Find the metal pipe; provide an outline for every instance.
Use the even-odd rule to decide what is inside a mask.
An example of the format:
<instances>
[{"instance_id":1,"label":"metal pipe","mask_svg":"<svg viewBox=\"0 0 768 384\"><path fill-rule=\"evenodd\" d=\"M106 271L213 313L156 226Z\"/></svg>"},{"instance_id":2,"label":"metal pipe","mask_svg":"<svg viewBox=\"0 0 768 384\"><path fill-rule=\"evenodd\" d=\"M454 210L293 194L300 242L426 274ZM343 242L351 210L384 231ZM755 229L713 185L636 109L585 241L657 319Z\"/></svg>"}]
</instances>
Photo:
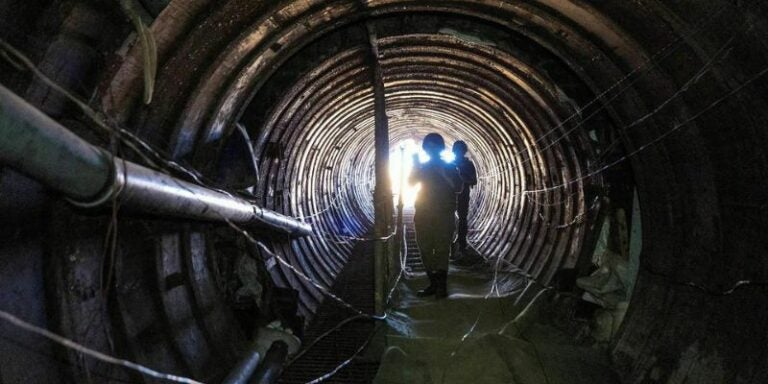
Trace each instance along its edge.
<instances>
[{"instance_id":1,"label":"metal pipe","mask_svg":"<svg viewBox=\"0 0 768 384\"><path fill-rule=\"evenodd\" d=\"M15 169L66 195L77 205L84 207L100 207L118 199L123 207L145 211L152 214L215 221L230 221L234 223L259 226L298 236L310 235L313 227L301 221L258 206L242 198L185 181L108 154L103 150L88 143L35 108L6 88L0 85L0 163Z\"/></svg>"},{"instance_id":2,"label":"metal pipe","mask_svg":"<svg viewBox=\"0 0 768 384\"><path fill-rule=\"evenodd\" d=\"M289 347L287 343L281 340L273 342L261 363L249 382L249 384L268 384L275 383L282 373L287 356Z\"/></svg>"},{"instance_id":3,"label":"metal pipe","mask_svg":"<svg viewBox=\"0 0 768 384\"><path fill-rule=\"evenodd\" d=\"M99 194L111 180L111 165L106 161L102 151L84 141L70 131L65 129L51 119L0 84L0 163L21 171L44 184L65 194L76 200L84 200Z\"/></svg>"},{"instance_id":4,"label":"metal pipe","mask_svg":"<svg viewBox=\"0 0 768 384\"><path fill-rule=\"evenodd\" d=\"M235 223L252 224L270 228L294 235L309 235L313 229L308 224L287 216L265 209L239 197L180 180L131 162L115 160L115 180L112 190L107 192L93 202L97 205L108 203L117 192L122 206L130 207L154 214L215 221L230 221Z\"/></svg>"},{"instance_id":5,"label":"metal pipe","mask_svg":"<svg viewBox=\"0 0 768 384\"><path fill-rule=\"evenodd\" d=\"M255 342L249 349L244 356L232 370L228 376L224 380L221 384L247 384L249 379L253 376L254 371L256 370L261 358L259 351L259 345Z\"/></svg>"}]
</instances>

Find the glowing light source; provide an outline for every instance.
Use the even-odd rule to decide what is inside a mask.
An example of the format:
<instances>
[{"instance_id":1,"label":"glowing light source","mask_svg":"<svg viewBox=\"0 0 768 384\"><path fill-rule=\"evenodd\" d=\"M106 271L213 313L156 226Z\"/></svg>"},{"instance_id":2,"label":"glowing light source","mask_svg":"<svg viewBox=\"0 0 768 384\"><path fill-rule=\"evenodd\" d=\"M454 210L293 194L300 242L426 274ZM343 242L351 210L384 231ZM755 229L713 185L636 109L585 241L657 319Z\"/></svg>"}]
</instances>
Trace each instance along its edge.
<instances>
[{"instance_id":1,"label":"glowing light source","mask_svg":"<svg viewBox=\"0 0 768 384\"><path fill-rule=\"evenodd\" d=\"M390 172L392 191L395 199L394 203L397 204L402 182L403 202L405 207L413 208L420 186L421 185L410 186L407 182L413 168L413 163L414 155L417 155L419 163L426 163L431 158L421 148L419 143L412 139L407 139L394 146L395 150L390 153ZM455 156L448 148L440 154L441 159L446 162L454 162Z\"/></svg>"},{"instance_id":2,"label":"glowing light source","mask_svg":"<svg viewBox=\"0 0 768 384\"><path fill-rule=\"evenodd\" d=\"M413 168L413 159L414 155L418 155L420 163L426 162L429 158L412 139L408 139L394 146L395 150L391 152L389 162L392 191L395 199L394 203L397 204L399 195L402 190L403 198L403 203L405 207L413 207L415 202L416 196L420 187L419 185L411 186L407 182Z\"/></svg>"},{"instance_id":3,"label":"glowing light source","mask_svg":"<svg viewBox=\"0 0 768 384\"><path fill-rule=\"evenodd\" d=\"M452 163L455 159L455 154L449 149L445 149L447 150L442 151L440 155L441 159L446 162L448 163Z\"/></svg>"}]
</instances>

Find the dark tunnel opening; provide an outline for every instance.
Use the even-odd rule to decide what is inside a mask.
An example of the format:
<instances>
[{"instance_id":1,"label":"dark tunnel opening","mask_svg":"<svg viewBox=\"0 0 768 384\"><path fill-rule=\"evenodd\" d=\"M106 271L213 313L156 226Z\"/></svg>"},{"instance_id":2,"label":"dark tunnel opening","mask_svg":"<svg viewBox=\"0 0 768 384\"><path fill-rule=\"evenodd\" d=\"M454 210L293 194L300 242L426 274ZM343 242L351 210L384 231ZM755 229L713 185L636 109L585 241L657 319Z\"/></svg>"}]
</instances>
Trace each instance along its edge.
<instances>
[{"instance_id":1,"label":"dark tunnel opening","mask_svg":"<svg viewBox=\"0 0 768 384\"><path fill-rule=\"evenodd\" d=\"M205 182L312 225L313 235L297 239L256 229L252 237L269 247L262 249L225 225L136 214L81 210L11 167L0 164L0 204L3 232L0 249L0 309L86 345L164 371L209 382L220 381L243 353L255 324L282 317L299 336L328 298L325 292L357 254L359 241L370 236L374 221L374 96L367 58L371 25L375 31L384 81L391 150L396 156L399 143L439 131L449 141L466 140L480 176L470 211L470 243L492 266L516 269L543 284L560 285L564 269L582 277L592 273L598 250L614 247L626 250L628 306L604 346L622 383L760 383L768 380L765 287L768 276L765 259L766 157L768 34L764 3L747 1L663 2L334 0L330 1L134 1L156 44L157 66L152 103L142 102L147 85L141 44L125 11L108 1L35 1L22 5L0 0L0 38L25 52L42 71L106 116L109 123L123 127L184 167L197 170ZM131 382L152 380L87 358L5 325L0 325L0 382L98 382L101 374ZM0 59L0 83L92 143L116 151L115 138L95 131L89 118L24 67L3 44ZM143 159L124 147L117 154L139 162ZM259 281L247 283L241 271L250 270Z\"/></svg>"}]
</instances>

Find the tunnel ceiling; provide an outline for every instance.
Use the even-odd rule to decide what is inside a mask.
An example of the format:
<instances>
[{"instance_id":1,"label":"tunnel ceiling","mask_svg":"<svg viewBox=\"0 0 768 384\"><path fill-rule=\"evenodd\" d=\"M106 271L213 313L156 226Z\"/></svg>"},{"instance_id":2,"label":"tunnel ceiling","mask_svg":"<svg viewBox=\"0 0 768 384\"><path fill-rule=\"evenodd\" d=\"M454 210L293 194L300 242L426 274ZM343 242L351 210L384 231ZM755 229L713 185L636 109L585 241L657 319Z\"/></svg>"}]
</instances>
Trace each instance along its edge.
<instances>
[{"instance_id":1,"label":"tunnel ceiling","mask_svg":"<svg viewBox=\"0 0 768 384\"><path fill-rule=\"evenodd\" d=\"M558 121L567 119L573 111L573 101L530 66L495 46L475 44L437 30L427 33L430 27L451 31L444 26L468 24L449 16L411 16L406 25L399 18L378 20L376 26L386 91L391 140L394 150L399 142L408 139L420 140L427 132L438 131L452 141L460 138L468 141L482 178L473 213L478 247L488 254L519 255L513 261L548 276L564 264L573 266L578 255L583 231L554 227L572 222L585 215L582 183L554 190L546 196L534 196L532 201L569 200L565 209L553 208L554 204L531 204L524 192L528 188L545 188L548 183L561 184L581 175L584 159L594 155L594 148L585 137L563 134L579 122L571 118L571 124L558 127ZM303 48L281 67L287 72L270 80L259 91L268 94L272 88L282 92L273 105L262 103L258 93L240 121L247 127L259 127L254 134L257 148L262 148L263 180L275 181L262 184L266 196L285 195L280 209L312 216L317 228L327 238L334 240L334 234L362 236L372 223L373 155L373 97L367 60L367 33L362 25L354 24ZM268 144L283 147L281 162L263 153ZM562 78L574 81L575 76L561 68ZM550 264L535 262L541 259L557 259ZM524 235L536 232L537 243ZM328 58L317 63L317 54ZM295 84L288 91L285 84ZM295 80L288 77L297 72Z\"/></svg>"},{"instance_id":2,"label":"tunnel ceiling","mask_svg":"<svg viewBox=\"0 0 768 384\"><path fill-rule=\"evenodd\" d=\"M588 265L596 238L595 224L611 209L630 206L636 192L642 212L641 268L626 319L612 346L614 361L626 383L675 382L692 370L700 382L752 383L768 381L766 318L765 293L756 282L768 281L765 228L768 126L768 60L766 4L748 1L620 1L404 0L171 1L153 22L159 57L154 102L142 105L141 50L137 46L119 52L115 65L103 67L98 88L106 114L222 187L250 195L267 207L311 222L317 231L312 238L291 240L257 233L277 253L321 285L330 286L351 253L353 240L367 235L373 221L373 103L366 23L373 27L383 72L392 145L435 131L468 142L481 177L470 214L474 246L500 263L515 265L545 282L561 268ZM126 222L115 264L114 321L101 320L95 330L79 330L93 295L79 288L88 275L98 285L102 235L88 230L107 219L75 216L59 204L52 204L53 283L59 288L50 305L67 333L107 346L118 333L135 360L200 377L213 368L202 363L211 355L232 360L243 343L230 315L217 300L222 285L212 267L238 252L246 242L219 227L139 219ZM310 319L324 294L273 259L269 271L276 282L300 291L300 312ZM161 338L156 324L195 317ZM76 249L81 264L66 261ZM246 155L232 155L246 143Z\"/></svg>"},{"instance_id":3,"label":"tunnel ceiling","mask_svg":"<svg viewBox=\"0 0 768 384\"><path fill-rule=\"evenodd\" d=\"M275 7L273 16L250 26L234 40L221 47L214 62L184 102L151 107L138 113L140 123L149 128L167 120L175 108L182 121L175 125L169 150L198 166L208 163L231 136L235 123L243 124L253 142L260 169L258 194L268 206L315 223L317 238L282 245L284 253L317 280L329 283L351 251L347 238L364 236L372 221L373 147L372 91L366 54L368 37L363 20L369 20L376 31L385 83L392 145L407 137L417 139L431 131L439 131L451 140L462 138L468 142L482 177L472 219L477 247L486 254L497 255L548 281L559 268L575 266L582 250L588 215L597 209L602 175L580 179L609 156L620 154L619 134L610 121L608 109L591 102L600 85L572 64L589 54L591 60L604 56L597 41L552 9L510 5L507 17L499 17L494 5L436 3L430 6L388 4L366 8L355 2L314 5L297 1L285 8ZM578 13L591 23L598 21L608 38L628 44L607 19L588 13ZM163 69L174 82L158 89L158 97L191 80L174 71L173 57ZM233 24L230 8L210 17L212 25L224 17ZM322 297L315 292L304 302L309 312ZM622 70L606 60L604 71L622 74ZM641 62L637 52L622 47L629 59ZM313 292L312 285L281 275ZM190 54L199 55L200 45L189 44ZM618 150L602 156L599 152L611 145ZM212 36L192 36L211 45ZM583 128L582 114L588 114L591 121ZM163 134L153 128L147 135ZM531 29L531 20L541 24Z\"/></svg>"},{"instance_id":4,"label":"tunnel ceiling","mask_svg":"<svg viewBox=\"0 0 768 384\"><path fill-rule=\"evenodd\" d=\"M253 143L259 167L258 197L268 206L308 220L320 230L314 239L273 244L276 249L318 281L330 283L352 248L343 236L362 237L372 221L373 127L372 88L365 58L366 44L365 21L374 25L383 68L392 143L433 131L468 140L482 176L472 215L476 244L484 253L500 257L547 281L560 268L576 265L589 251L593 221L604 204L626 205L636 184L643 215L643 262L645 266L614 356L630 377L641 377L654 366L652 355L674 353L666 349L671 324L689 320L685 314L658 316L658 309L707 299L668 282L699 280L703 276L725 286L744 277L735 266L755 262L749 249L765 249L753 239L725 228L740 228L743 218L720 210L726 202L752 198L753 187L736 180L757 179L765 171L730 165L741 159L757 159L765 165L765 156L742 148L735 136L749 142L759 136L753 111L764 110L764 100L739 93L726 100L717 100L757 74L766 61L765 26L756 15L762 10L723 1L659 3L602 2L593 6L581 2L445 1L292 1L269 6L234 0L215 8L169 49L158 80L158 103L125 117L145 135L167 145L168 151L204 170L233 136L235 123L243 125ZM671 345L681 353L706 329L729 315L706 317ZM322 295L284 269L274 276L304 289L303 309L310 312ZM728 244L739 244L725 265L716 255ZM712 349L731 344L731 339L718 337L707 343ZM734 311L749 294L726 305ZM765 82L747 84L751 92L765 86ZM749 278L765 276L765 268L757 268ZM633 344L638 338L650 340L641 347ZM713 117L727 113L732 122ZM736 136L735 126L748 130Z\"/></svg>"}]
</instances>

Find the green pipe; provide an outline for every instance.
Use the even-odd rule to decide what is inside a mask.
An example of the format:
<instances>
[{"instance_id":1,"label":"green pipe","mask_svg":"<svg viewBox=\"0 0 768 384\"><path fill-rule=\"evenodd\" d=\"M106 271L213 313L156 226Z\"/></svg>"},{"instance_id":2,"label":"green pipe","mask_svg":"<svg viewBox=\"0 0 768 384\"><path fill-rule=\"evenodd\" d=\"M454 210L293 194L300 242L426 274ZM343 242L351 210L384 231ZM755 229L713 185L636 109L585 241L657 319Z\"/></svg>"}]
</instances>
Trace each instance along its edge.
<instances>
[{"instance_id":1,"label":"green pipe","mask_svg":"<svg viewBox=\"0 0 768 384\"><path fill-rule=\"evenodd\" d=\"M89 144L70 131L64 128L0 84L0 163L20 171L48 186L61 192L75 200L86 200L97 195L109 186L112 178L112 163L103 151Z\"/></svg>"}]
</instances>

